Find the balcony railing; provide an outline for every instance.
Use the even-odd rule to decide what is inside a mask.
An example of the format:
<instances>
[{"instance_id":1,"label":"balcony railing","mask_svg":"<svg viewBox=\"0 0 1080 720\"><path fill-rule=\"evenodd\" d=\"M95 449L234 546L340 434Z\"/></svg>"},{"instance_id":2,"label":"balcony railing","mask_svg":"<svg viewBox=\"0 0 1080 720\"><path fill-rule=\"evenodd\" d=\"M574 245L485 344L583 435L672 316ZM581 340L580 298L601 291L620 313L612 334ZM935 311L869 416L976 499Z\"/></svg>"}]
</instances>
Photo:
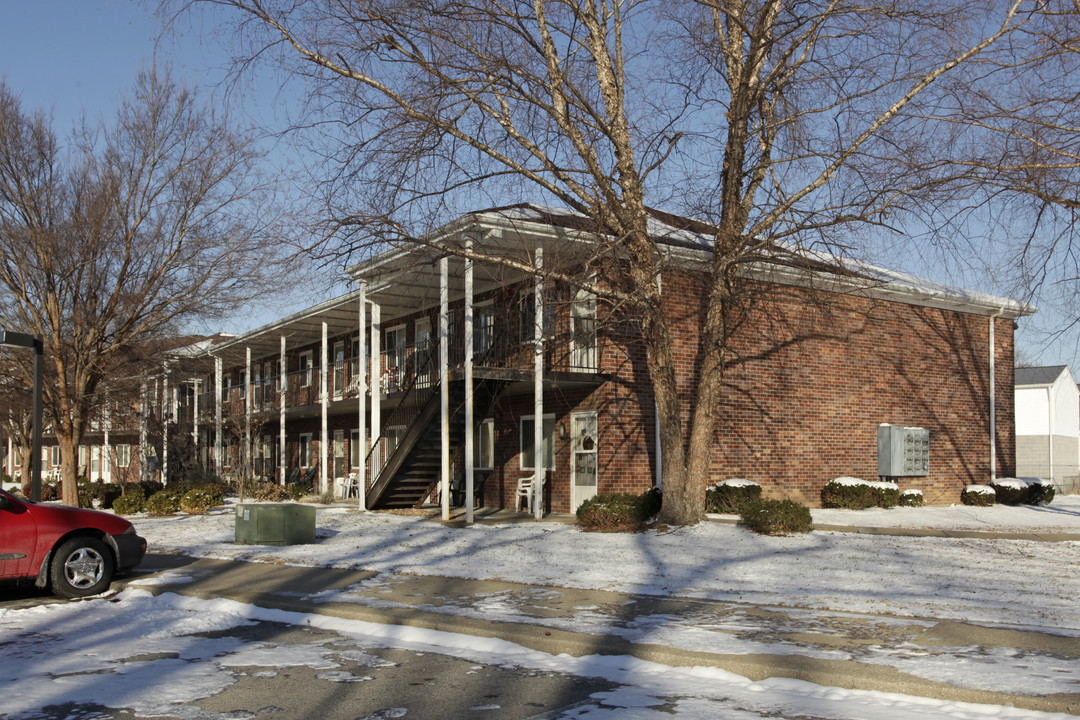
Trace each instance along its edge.
<instances>
[{"instance_id":1,"label":"balcony railing","mask_svg":"<svg viewBox=\"0 0 1080 720\"><path fill-rule=\"evenodd\" d=\"M376 385L383 396L404 392L408 388L424 389L436 385L438 368L438 341L433 339L416 345L406 345L383 349L380 354L380 374ZM553 334L545 338L545 369L552 371L597 372L599 355L594 321L577 320L576 331ZM531 371L533 367L533 344L519 340L518 333L500 332L494 324L475 327L473 337L473 362L475 367ZM320 369L313 367L288 373L285 378L285 408L319 404L322 384ZM328 396L330 400L357 397L360 384L356 360L330 365L327 372ZM279 377L264 377L249 386L252 412L277 412L281 406ZM449 340L449 366L458 369L464 364L465 352L462 328L453 328ZM233 386L227 394L223 389L223 412L245 412L247 405L240 388ZM216 413L215 391L211 389L198 394L199 416L211 419ZM181 400L181 412L190 415L193 396ZM365 362L362 374L370 389L370 369Z\"/></svg>"}]
</instances>

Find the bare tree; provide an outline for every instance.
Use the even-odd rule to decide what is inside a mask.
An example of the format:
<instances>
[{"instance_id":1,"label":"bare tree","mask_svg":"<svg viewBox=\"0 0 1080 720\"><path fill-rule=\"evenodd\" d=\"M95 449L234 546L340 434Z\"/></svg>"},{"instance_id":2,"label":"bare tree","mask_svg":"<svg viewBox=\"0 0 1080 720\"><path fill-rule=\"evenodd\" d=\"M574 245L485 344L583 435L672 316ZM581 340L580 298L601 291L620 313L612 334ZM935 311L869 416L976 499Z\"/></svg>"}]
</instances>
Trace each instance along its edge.
<instances>
[{"instance_id":1,"label":"bare tree","mask_svg":"<svg viewBox=\"0 0 1080 720\"><path fill-rule=\"evenodd\" d=\"M704 489L731 336L760 294L746 269L762 261L806 266L804 248L818 243L842 252L863 226L889 230L907 218L923 222L937 210L940 194L965 172L935 158L934 147L957 110L947 77L969 78L998 63L1016 29L1043 22L1048 5L1020 0L1005 4L892 0L868 4L837 1L713 0L679 3L648 0L439 1L345 0L197 0L180 5L216 4L248 60L272 57L308 83L305 126L318 126L328 167L320 185L332 225L321 250L362 256L394 242L418 242L403 230L419 219L425 226L492 198L500 205L513 193L560 203L586 219L596 235L593 260L615 257L619 274L591 282L597 263L586 258L578 275L544 269L632 315L639 327L657 402L664 467L664 522L692 524L703 517ZM678 387L669 321L663 314L658 279L668 266L663 246L649 232L649 205L675 207L711 220L712 253L698 269L704 301L699 371L689 389ZM529 261L509 253L482 259L529 271ZM680 413L680 391L697 399L688 425Z\"/></svg>"},{"instance_id":2,"label":"bare tree","mask_svg":"<svg viewBox=\"0 0 1080 720\"><path fill-rule=\"evenodd\" d=\"M130 357L152 346L152 338L176 331L194 320L220 316L262 289L265 276L272 270L267 188L255 171L260 156L251 137L231 130L227 122L199 104L195 95L154 72L144 72L119 106L114 125L76 134L68 148L63 147L44 115L24 112L14 91L0 84L0 324L45 338L47 382L43 391L47 416L61 447L64 503L77 504L77 450L94 405L96 393L107 374L121 373Z\"/></svg>"}]
</instances>

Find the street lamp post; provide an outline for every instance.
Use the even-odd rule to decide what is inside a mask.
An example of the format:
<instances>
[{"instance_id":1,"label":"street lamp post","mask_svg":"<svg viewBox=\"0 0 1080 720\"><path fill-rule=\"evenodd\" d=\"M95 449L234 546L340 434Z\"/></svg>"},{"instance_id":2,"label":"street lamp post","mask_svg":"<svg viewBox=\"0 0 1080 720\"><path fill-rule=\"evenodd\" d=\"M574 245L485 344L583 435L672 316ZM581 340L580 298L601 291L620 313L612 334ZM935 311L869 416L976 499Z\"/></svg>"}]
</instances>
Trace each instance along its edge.
<instances>
[{"instance_id":1,"label":"street lamp post","mask_svg":"<svg viewBox=\"0 0 1080 720\"><path fill-rule=\"evenodd\" d=\"M33 368L32 445L31 454L31 500L35 502L40 501L41 487L41 445L42 399L43 345L43 339L39 336L13 332L0 329L0 346L9 346L30 348L34 351Z\"/></svg>"}]
</instances>

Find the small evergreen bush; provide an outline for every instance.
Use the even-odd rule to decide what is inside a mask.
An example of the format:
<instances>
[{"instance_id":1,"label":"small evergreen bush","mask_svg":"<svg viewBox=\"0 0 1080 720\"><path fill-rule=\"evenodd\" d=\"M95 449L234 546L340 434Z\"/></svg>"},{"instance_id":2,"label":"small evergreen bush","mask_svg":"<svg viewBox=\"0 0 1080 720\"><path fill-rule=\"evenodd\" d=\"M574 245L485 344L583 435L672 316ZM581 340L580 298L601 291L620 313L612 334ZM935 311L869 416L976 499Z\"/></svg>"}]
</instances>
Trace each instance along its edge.
<instances>
[{"instance_id":1,"label":"small evergreen bush","mask_svg":"<svg viewBox=\"0 0 1080 720\"><path fill-rule=\"evenodd\" d=\"M810 510L805 506L790 500L759 499L745 505L740 513L741 523L756 533L771 535L787 535L799 533L809 533L812 529L812 520Z\"/></svg>"},{"instance_id":2,"label":"small evergreen bush","mask_svg":"<svg viewBox=\"0 0 1080 720\"><path fill-rule=\"evenodd\" d=\"M602 494L585 501L577 511L577 517L584 530L602 532L637 532L643 530L651 519L660 511L662 500L660 491L654 488L639 495L624 493Z\"/></svg>"},{"instance_id":3,"label":"small evergreen bush","mask_svg":"<svg viewBox=\"0 0 1080 720\"><path fill-rule=\"evenodd\" d=\"M299 502L306 494L309 488L308 484L297 482L287 483L285 488L288 498Z\"/></svg>"},{"instance_id":4,"label":"small evergreen bush","mask_svg":"<svg viewBox=\"0 0 1080 720\"><path fill-rule=\"evenodd\" d=\"M973 484L966 486L961 495L961 500L962 504L972 506L991 506L995 504L996 496L994 488L990 486Z\"/></svg>"},{"instance_id":5,"label":"small evergreen bush","mask_svg":"<svg viewBox=\"0 0 1080 720\"><path fill-rule=\"evenodd\" d=\"M1028 497L1028 485L1023 481L1016 478L998 478L990 484L995 494L996 502L1008 505L1018 505L1026 502Z\"/></svg>"},{"instance_id":6,"label":"small evergreen bush","mask_svg":"<svg viewBox=\"0 0 1080 720\"><path fill-rule=\"evenodd\" d=\"M867 482L858 478L850 477L839 477L827 482L821 492L821 502L823 508L862 509L878 506L880 497L878 491Z\"/></svg>"},{"instance_id":7,"label":"small evergreen bush","mask_svg":"<svg viewBox=\"0 0 1080 720\"><path fill-rule=\"evenodd\" d=\"M111 509L115 500L121 496L123 492L121 485L114 483L94 483L92 487L93 497L98 501L99 505L102 509Z\"/></svg>"},{"instance_id":8,"label":"small evergreen bush","mask_svg":"<svg viewBox=\"0 0 1080 720\"><path fill-rule=\"evenodd\" d=\"M733 479L724 481L706 489L706 512L713 513L738 514L746 503L760 498L762 490L760 485L752 481L741 479Z\"/></svg>"},{"instance_id":9,"label":"small evergreen bush","mask_svg":"<svg viewBox=\"0 0 1080 720\"><path fill-rule=\"evenodd\" d=\"M146 502L146 509L149 515L154 516L160 516L171 515L177 512L180 506L180 501L174 492L166 491L160 491L149 497Z\"/></svg>"},{"instance_id":10,"label":"small evergreen bush","mask_svg":"<svg viewBox=\"0 0 1080 720\"><path fill-rule=\"evenodd\" d=\"M1025 503L1035 505L1047 505L1051 503L1055 497L1056 491L1051 481L1046 479L1041 478L1029 477L1030 478L1019 478L1026 483L1028 492Z\"/></svg>"},{"instance_id":11,"label":"small evergreen bush","mask_svg":"<svg viewBox=\"0 0 1080 720\"><path fill-rule=\"evenodd\" d=\"M874 491L877 506L883 508L889 508L896 507L899 503L900 492L897 484L892 482L887 482L879 481L867 483Z\"/></svg>"},{"instance_id":12,"label":"small evergreen bush","mask_svg":"<svg viewBox=\"0 0 1080 720\"><path fill-rule=\"evenodd\" d=\"M114 500L112 507L113 511L119 515L130 515L145 511L146 498L143 494L136 492L129 492Z\"/></svg>"},{"instance_id":13,"label":"small evergreen bush","mask_svg":"<svg viewBox=\"0 0 1080 720\"><path fill-rule=\"evenodd\" d=\"M201 515L206 513L210 509L221 503L216 502L215 495L210 491L197 487L188 490L179 500L180 509L186 513L194 515Z\"/></svg>"},{"instance_id":14,"label":"small evergreen bush","mask_svg":"<svg viewBox=\"0 0 1080 720\"><path fill-rule=\"evenodd\" d=\"M921 490L915 489L909 489L902 492L899 497L898 504L904 507L922 507L924 504L924 496Z\"/></svg>"}]
</instances>

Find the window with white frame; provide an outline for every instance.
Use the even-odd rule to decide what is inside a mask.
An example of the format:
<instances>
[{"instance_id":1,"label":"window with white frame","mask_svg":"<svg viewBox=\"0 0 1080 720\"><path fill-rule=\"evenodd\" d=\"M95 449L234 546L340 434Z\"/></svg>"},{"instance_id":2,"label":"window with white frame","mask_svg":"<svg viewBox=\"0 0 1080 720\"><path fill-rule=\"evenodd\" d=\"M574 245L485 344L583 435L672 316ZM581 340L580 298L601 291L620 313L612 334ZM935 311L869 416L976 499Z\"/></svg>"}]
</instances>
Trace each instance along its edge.
<instances>
[{"instance_id":1,"label":"window with white frame","mask_svg":"<svg viewBox=\"0 0 1080 720\"><path fill-rule=\"evenodd\" d=\"M534 338L535 320L535 287L523 287L518 296L519 328L519 341L523 343L532 342ZM548 295L545 299L543 310L543 320L542 335L546 338L554 337L555 328L555 317L556 305Z\"/></svg>"},{"instance_id":2,"label":"window with white frame","mask_svg":"<svg viewBox=\"0 0 1080 720\"><path fill-rule=\"evenodd\" d=\"M116 465L119 468L126 468L130 466L131 454L131 445L127 444L121 444L116 446L115 445Z\"/></svg>"},{"instance_id":3,"label":"window with white frame","mask_svg":"<svg viewBox=\"0 0 1080 720\"><path fill-rule=\"evenodd\" d=\"M473 309L473 350L475 354L482 354L487 352L494 346L495 326L494 301L487 301L476 305Z\"/></svg>"},{"instance_id":4,"label":"window with white frame","mask_svg":"<svg viewBox=\"0 0 1080 720\"><path fill-rule=\"evenodd\" d=\"M474 435L474 467L478 469L489 470L494 468L494 420L486 417L478 426L477 431Z\"/></svg>"},{"instance_id":5,"label":"window with white frame","mask_svg":"<svg viewBox=\"0 0 1080 720\"><path fill-rule=\"evenodd\" d=\"M51 466L60 466L61 462L60 446L51 446Z\"/></svg>"},{"instance_id":6,"label":"window with white frame","mask_svg":"<svg viewBox=\"0 0 1080 720\"><path fill-rule=\"evenodd\" d=\"M534 427L534 415L521 416L520 423L520 466L522 470L534 470L535 464ZM554 470L554 443L555 415L546 413L543 417L543 470Z\"/></svg>"},{"instance_id":7,"label":"window with white frame","mask_svg":"<svg viewBox=\"0 0 1080 720\"><path fill-rule=\"evenodd\" d=\"M299 378L301 387L311 387L313 378L313 351L309 350L299 354Z\"/></svg>"},{"instance_id":8,"label":"window with white frame","mask_svg":"<svg viewBox=\"0 0 1080 720\"><path fill-rule=\"evenodd\" d=\"M299 456L298 463L300 467L308 468L312 466L312 433L299 434Z\"/></svg>"}]
</instances>

